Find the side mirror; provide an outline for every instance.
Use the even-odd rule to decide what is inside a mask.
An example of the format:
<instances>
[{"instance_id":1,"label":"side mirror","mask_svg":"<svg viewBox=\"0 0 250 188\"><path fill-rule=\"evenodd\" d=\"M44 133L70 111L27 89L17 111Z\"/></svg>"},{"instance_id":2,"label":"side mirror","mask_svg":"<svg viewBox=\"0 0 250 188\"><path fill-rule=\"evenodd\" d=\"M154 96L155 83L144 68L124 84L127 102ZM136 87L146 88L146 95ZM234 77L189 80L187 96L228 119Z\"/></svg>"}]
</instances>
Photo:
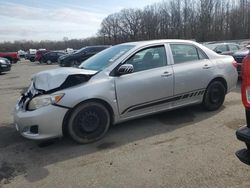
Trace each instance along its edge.
<instances>
[{"instance_id":1,"label":"side mirror","mask_svg":"<svg viewBox=\"0 0 250 188\"><path fill-rule=\"evenodd\" d=\"M222 51L216 50L216 53L221 54L222 54Z\"/></svg>"},{"instance_id":2,"label":"side mirror","mask_svg":"<svg viewBox=\"0 0 250 188\"><path fill-rule=\"evenodd\" d=\"M121 75L128 74L134 72L134 68L132 64L125 64L121 65L118 69L118 74Z\"/></svg>"}]
</instances>

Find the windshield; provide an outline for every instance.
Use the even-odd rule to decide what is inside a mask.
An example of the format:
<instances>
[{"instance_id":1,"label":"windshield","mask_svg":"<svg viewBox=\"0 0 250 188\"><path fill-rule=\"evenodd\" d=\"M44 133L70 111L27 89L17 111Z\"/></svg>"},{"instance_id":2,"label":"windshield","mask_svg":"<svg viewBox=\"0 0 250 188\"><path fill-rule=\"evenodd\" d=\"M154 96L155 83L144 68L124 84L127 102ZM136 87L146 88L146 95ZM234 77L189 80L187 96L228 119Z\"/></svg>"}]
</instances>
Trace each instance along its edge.
<instances>
[{"instance_id":1,"label":"windshield","mask_svg":"<svg viewBox=\"0 0 250 188\"><path fill-rule=\"evenodd\" d=\"M99 71L102 70L119 58L124 54L134 47L134 45L117 45L100 52L100 53L93 56L82 63L79 67L79 68L91 70L95 70Z\"/></svg>"},{"instance_id":2,"label":"windshield","mask_svg":"<svg viewBox=\"0 0 250 188\"><path fill-rule=\"evenodd\" d=\"M216 46L215 44L206 44L205 46L210 49L213 50L217 47Z\"/></svg>"},{"instance_id":3,"label":"windshield","mask_svg":"<svg viewBox=\"0 0 250 188\"><path fill-rule=\"evenodd\" d=\"M86 49L86 47L84 47L74 52L74 54L80 53Z\"/></svg>"}]
</instances>

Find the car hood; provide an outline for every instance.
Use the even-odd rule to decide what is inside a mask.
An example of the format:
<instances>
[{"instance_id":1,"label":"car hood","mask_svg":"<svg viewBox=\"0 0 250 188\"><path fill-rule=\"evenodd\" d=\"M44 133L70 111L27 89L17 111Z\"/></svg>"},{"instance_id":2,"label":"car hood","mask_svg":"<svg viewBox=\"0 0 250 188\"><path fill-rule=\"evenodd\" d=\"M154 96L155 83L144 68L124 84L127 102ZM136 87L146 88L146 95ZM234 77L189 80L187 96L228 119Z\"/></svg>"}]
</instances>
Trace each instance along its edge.
<instances>
[{"instance_id":1,"label":"car hood","mask_svg":"<svg viewBox=\"0 0 250 188\"><path fill-rule=\"evenodd\" d=\"M244 56L248 55L249 51L248 49L244 50L241 50L234 53L233 56Z\"/></svg>"},{"instance_id":2,"label":"car hood","mask_svg":"<svg viewBox=\"0 0 250 188\"><path fill-rule=\"evenodd\" d=\"M63 59L67 58L71 56L71 54L66 54L61 56L60 55L59 59Z\"/></svg>"},{"instance_id":3,"label":"car hood","mask_svg":"<svg viewBox=\"0 0 250 188\"><path fill-rule=\"evenodd\" d=\"M53 92L80 84L81 83L88 81L93 75L97 73L97 71L83 69L71 68L57 68L59 69L54 69L40 72L32 76L32 81L34 85L35 88L44 92L44 93Z\"/></svg>"}]
</instances>

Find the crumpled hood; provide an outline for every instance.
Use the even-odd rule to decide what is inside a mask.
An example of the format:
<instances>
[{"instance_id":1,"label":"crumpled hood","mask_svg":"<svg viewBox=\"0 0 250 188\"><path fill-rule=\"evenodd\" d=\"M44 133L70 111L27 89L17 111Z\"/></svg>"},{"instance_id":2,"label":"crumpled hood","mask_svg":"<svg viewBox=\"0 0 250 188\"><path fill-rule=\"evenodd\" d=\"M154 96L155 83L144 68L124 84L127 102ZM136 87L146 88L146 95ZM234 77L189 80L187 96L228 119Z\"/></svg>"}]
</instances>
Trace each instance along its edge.
<instances>
[{"instance_id":1,"label":"crumpled hood","mask_svg":"<svg viewBox=\"0 0 250 188\"><path fill-rule=\"evenodd\" d=\"M75 75L78 76L82 76L86 75L87 76L91 76L97 73L98 72L93 70L89 70L74 68L57 68L59 69L54 69L40 72L32 76L32 80L36 89L39 90L48 91L58 88L64 84L68 77Z\"/></svg>"}]
</instances>

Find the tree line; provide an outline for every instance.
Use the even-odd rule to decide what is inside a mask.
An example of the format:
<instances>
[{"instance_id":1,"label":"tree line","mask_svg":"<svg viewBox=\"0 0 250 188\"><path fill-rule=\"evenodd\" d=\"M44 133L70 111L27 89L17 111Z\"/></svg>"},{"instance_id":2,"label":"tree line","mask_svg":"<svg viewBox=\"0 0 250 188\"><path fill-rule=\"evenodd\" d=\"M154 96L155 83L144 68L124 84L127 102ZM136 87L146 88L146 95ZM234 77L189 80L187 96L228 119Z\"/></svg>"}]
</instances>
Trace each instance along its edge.
<instances>
[{"instance_id":1,"label":"tree line","mask_svg":"<svg viewBox=\"0 0 250 188\"><path fill-rule=\"evenodd\" d=\"M143 9L124 9L117 13L112 14L106 17L102 22L99 34L101 36L109 43L118 43L126 41L173 38L184 39L192 39L201 42L219 40L246 39L250 36L250 0L171 0L169 1L164 1L148 6Z\"/></svg>"},{"instance_id":2,"label":"tree line","mask_svg":"<svg viewBox=\"0 0 250 188\"><path fill-rule=\"evenodd\" d=\"M43 48L56 50L70 48L78 49L86 45L107 44L117 44L122 42L155 39L167 39L171 38L180 39L191 39L200 42L222 40L245 39L250 38L250 0L166 0L161 2L144 7L143 9L124 9L116 13L111 14L104 18L96 37L93 37L80 40L75 39L71 40L57 41L42 41L38 42L30 41L20 41L0 43L0 51L16 51L20 49L27 50L31 48Z\"/></svg>"}]
</instances>

